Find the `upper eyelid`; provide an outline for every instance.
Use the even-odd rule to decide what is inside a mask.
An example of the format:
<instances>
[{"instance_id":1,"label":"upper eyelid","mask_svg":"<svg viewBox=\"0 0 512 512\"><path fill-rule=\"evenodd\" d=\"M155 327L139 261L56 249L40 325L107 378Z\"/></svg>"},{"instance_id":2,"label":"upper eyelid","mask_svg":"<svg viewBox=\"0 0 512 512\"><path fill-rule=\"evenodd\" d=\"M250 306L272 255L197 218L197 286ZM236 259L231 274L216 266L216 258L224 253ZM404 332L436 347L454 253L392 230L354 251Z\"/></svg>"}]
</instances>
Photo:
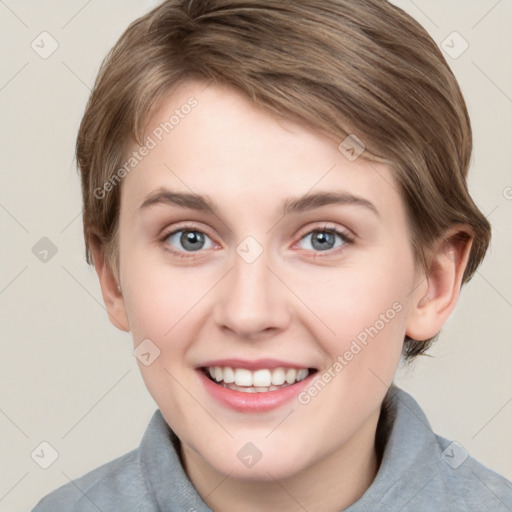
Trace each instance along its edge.
<instances>
[{"instance_id":1,"label":"upper eyelid","mask_svg":"<svg viewBox=\"0 0 512 512\"><path fill-rule=\"evenodd\" d=\"M297 236L304 236L312 232L317 231L338 231L344 233L353 234L352 230L349 230L348 228L336 226L334 224L326 222L321 223L319 223L324 225L313 227L305 228L299 231ZM170 228L165 228L161 230L162 236L166 237L177 232L182 231L197 231L206 234L212 238L208 233L208 230L203 228L200 226L193 223L189 223L181 226Z\"/></svg>"},{"instance_id":2,"label":"upper eyelid","mask_svg":"<svg viewBox=\"0 0 512 512\"><path fill-rule=\"evenodd\" d=\"M325 222L321 225L314 227L309 227L299 231L297 236L303 237L304 236L312 233L318 231L334 232L334 231L338 232L342 234L347 234L347 236L352 236L352 231L347 228L334 225L334 224Z\"/></svg>"}]
</instances>

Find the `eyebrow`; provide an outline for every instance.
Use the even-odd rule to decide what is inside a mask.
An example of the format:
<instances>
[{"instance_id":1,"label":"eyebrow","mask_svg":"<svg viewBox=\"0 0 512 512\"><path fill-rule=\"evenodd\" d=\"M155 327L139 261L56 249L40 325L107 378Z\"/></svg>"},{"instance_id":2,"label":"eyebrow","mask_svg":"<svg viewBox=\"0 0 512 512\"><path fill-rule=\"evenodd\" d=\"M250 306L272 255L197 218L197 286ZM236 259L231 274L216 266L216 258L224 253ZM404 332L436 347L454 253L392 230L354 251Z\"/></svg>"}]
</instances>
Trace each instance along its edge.
<instances>
[{"instance_id":1,"label":"eyebrow","mask_svg":"<svg viewBox=\"0 0 512 512\"><path fill-rule=\"evenodd\" d=\"M329 205L354 205L362 207L370 211L380 218L380 213L372 202L366 199L347 192L317 192L319 193L306 194L298 198L290 198L285 200L282 204L282 215L288 215L294 213L300 213L324 206ZM220 218L220 209L216 202L209 197L197 194L176 192L166 189L159 189L148 196L138 209L145 209L154 205L165 204L172 205L204 212L211 212Z\"/></svg>"}]
</instances>

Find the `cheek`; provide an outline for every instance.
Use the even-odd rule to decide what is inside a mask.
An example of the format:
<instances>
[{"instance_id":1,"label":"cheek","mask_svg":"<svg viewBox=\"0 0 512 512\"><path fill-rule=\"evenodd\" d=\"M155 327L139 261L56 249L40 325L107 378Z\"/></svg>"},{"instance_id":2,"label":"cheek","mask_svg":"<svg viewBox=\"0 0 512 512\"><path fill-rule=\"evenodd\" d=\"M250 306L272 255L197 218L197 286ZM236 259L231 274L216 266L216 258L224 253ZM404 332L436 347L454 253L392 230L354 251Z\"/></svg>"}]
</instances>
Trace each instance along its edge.
<instances>
[{"instance_id":1,"label":"cheek","mask_svg":"<svg viewBox=\"0 0 512 512\"><path fill-rule=\"evenodd\" d=\"M363 340L371 334L374 338L378 334L389 339L401 339L400 334L405 328L405 310L407 295L410 291L413 278L413 266L411 261L395 261L391 258L379 258L372 261L360 261L357 265L333 270L326 279L315 281L315 286L311 287L311 280L305 281L301 284L298 293L310 307L318 320L314 330L317 336L325 342L327 351L332 355L346 349L346 344L357 338Z\"/></svg>"},{"instance_id":2,"label":"cheek","mask_svg":"<svg viewBox=\"0 0 512 512\"><path fill-rule=\"evenodd\" d=\"M147 273L139 282L137 278L131 281L134 290L126 301L127 313L130 319L134 341L137 342L137 338L147 338L154 339L159 346L166 343L172 336L174 328L185 315L190 308L189 304L193 304L196 294L179 281L174 281L172 286L161 280L153 281Z\"/></svg>"},{"instance_id":3,"label":"cheek","mask_svg":"<svg viewBox=\"0 0 512 512\"><path fill-rule=\"evenodd\" d=\"M336 439L340 436L339 425L344 424L348 433L357 427L357 422L375 412L394 376L400 359L405 331L407 311L407 295L410 291L410 284L414 274L412 260L404 259L398 262L390 258L381 257L372 262L360 260L357 265L339 270L316 291L309 290L308 298L315 307L315 312L322 320L313 326L315 336L328 358L328 366L319 373L317 383L313 382L300 398L299 402L306 406L304 410L316 412L308 416L308 421L323 429L326 436ZM333 333L327 330L326 324ZM331 406L339 403L339 407Z\"/></svg>"},{"instance_id":4,"label":"cheek","mask_svg":"<svg viewBox=\"0 0 512 512\"><path fill-rule=\"evenodd\" d=\"M161 257L156 258L154 253L139 247L137 241L129 242L128 238L121 237L120 245L134 248L130 252L125 249L122 268L122 278L126 309L134 339L136 345L140 339L148 338L158 340L165 340L169 331L186 313L197 294L188 274L164 264Z\"/></svg>"}]
</instances>

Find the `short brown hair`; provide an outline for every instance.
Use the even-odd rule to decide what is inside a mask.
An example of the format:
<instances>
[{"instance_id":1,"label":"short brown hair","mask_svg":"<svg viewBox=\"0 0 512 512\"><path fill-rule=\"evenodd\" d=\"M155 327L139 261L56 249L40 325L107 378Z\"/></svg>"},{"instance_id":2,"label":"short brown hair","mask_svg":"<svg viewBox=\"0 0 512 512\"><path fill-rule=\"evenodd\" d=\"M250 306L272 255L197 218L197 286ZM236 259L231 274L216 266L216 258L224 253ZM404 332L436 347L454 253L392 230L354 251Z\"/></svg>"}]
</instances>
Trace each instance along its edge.
<instances>
[{"instance_id":1,"label":"short brown hair","mask_svg":"<svg viewBox=\"0 0 512 512\"><path fill-rule=\"evenodd\" d=\"M341 142L350 134L356 135L365 145L364 158L389 163L396 177L408 214L411 243L417 264L428 267L427 250L452 226L461 223L471 226L473 242L463 282L471 278L484 257L491 238L490 224L474 203L468 191L466 180L472 151L472 133L465 101L455 78L437 45L420 25L402 10L383 0L167 0L129 26L103 61L80 126L76 147L76 155L82 182L84 231L87 261L91 264L91 243L102 245L111 268L117 273L119 261L117 234L120 205L120 187L113 187L103 198L94 193L113 177L125 160L127 147L134 142L142 145L146 123L154 107L181 82L193 78L235 87L262 109L308 125ZM404 354L406 360L426 351L435 337L425 341L405 339Z\"/></svg>"}]
</instances>

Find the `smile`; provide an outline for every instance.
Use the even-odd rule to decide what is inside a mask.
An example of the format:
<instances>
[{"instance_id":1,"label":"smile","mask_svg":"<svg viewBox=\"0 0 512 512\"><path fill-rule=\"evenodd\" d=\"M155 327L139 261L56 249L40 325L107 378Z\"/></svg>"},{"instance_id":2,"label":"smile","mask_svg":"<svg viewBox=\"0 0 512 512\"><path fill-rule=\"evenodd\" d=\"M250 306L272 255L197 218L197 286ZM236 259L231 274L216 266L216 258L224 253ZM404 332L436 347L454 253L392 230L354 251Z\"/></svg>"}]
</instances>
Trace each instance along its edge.
<instances>
[{"instance_id":1,"label":"smile","mask_svg":"<svg viewBox=\"0 0 512 512\"><path fill-rule=\"evenodd\" d=\"M249 359L245 358L228 358L204 361L195 368L200 381L207 394L215 402L221 406L242 413L264 413L278 408L292 402L304 388L308 386L318 373L318 368L308 367L296 361L289 361L272 358Z\"/></svg>"},{"instance_id":2,"label":"smile","mask_svg":"<svg viewBox=\"0 0 512 512\"><path fill-rule=\"evenodd\" d=\"M215 366L202 368L206 375L214 382L227 389L247 393L261 393L278 390L290 386L307 378L315 370L302 368L285 368L281 367L270 369L259 369L254 371L244 368L239 368Z\"/></svg>"}]
</instances>

